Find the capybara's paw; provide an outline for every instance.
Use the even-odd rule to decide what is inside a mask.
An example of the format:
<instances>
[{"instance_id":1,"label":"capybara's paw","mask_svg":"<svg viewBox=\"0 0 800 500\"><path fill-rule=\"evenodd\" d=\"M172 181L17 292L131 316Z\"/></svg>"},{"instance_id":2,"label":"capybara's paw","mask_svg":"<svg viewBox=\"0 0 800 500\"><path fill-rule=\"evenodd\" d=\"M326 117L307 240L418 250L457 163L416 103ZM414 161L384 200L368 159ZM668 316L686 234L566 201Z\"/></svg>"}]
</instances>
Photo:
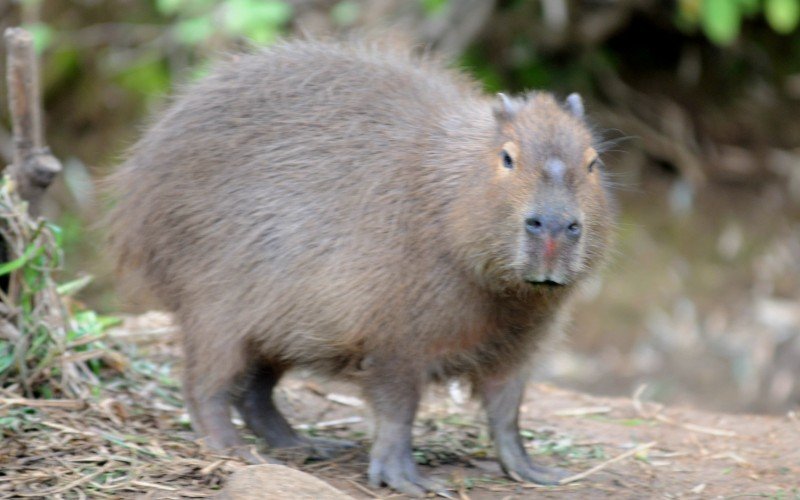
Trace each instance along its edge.
<instances>
[{"instance_id":1,"label":"capybara's paw","mask_svg":"<svg viewBox=\"0 0 800 500\"><path fill-rule=\"evenodd\" d=\"M353 449L357 447L357 443L346 440L332 439L312 437L304 438L313 458L322 459L330 459L345 452Z\"/></svg>"},{"instance_id":2,"label":"capybara's paw","mask_svg":"<svg viewBox=\"0 0 800 500\"><path fill-rule=\"evenodd\" d=\"M285 461L291 462L302 463L308 460L328 460L336 457L346 451L354 448L358 445L351 441L322 438L302 437L298 436L292 445L271 448L270 453Z\"/></svg>"},{"instance_id":3,"label":"capybara's paw","mask_svg":"<svg viewBox=\"0 0 800 500\"><path fill-rule=\"evenodd\" d=\"M548 467L528 462L528 463L516 465L513 467L505 467L507 474L514 479L520 481L531 482L543 485L558 485L559 481L571 475L570 471L564 469L553 467Z\"/></svg>"},{"instance_id":4,"label":"capybara's paw","mask_svg":"<svg viewBox=\"0 0 800 500\"><path fill-rule=\"evenodd\" d=\"M372 458L369 465L368 476L370 486L377 488L384 484L401 493L414 497L424 497L429 491L446 498L452 498L445 486L439 482L419 474L410 456L407 460L399 459L390 459L383 461Z\"/></svg>"},{"instance_id":5,"label":"capybara's paw","mask_svg":"<svg viewBox=\"0 0 800 500\"><path fill-rule=\"evenodd\" d=\"M255 445L241 445L228 450L227 454L240 458L247 462L249 464L255 465L260 464L283 464L283 462L274 458L270 457L258 452L258 451Z\"/></svg>"}]
</instances>

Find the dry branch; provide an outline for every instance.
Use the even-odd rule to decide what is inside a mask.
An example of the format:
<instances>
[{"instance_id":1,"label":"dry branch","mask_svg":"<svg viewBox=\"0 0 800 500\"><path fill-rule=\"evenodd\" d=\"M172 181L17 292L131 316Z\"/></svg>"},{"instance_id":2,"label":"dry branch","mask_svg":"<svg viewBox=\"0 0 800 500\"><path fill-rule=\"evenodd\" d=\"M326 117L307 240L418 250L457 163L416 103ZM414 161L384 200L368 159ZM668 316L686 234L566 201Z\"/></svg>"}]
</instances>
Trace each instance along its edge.
<instances>
[{"instance_id":1,"label":"dry branch","mask_svg":"<svg viewBox=\"0 0 800 500\"><path fill-rule=\"evenodd\" d=\"M50 152L43 141L39 93L38 70L32 35L21 28L10 28L5 31L5 39L7 47L7 77L10 112L13 128L13 159L11 175L17 184L21 198L28 201L30 214L38 215L42 195L62 168L60 163Z\"/></svg>"},{"instance_id":2,"label":"dry branch","mask_svg":"<svg viewBox=\"0 0 800 500\"><path fill-rule=\"evenodd\" d=\"M565 485L585 478L606 468L612 464L643 452L658 444L654 441L639 446L595 466L583 472L561 479L558 484L561 485Z\"/></svg>"},{"instance_id":3,"label":"dry branch","mask_svg":"<svg viewBox=\"0 0 800 500\"><path fill-rule=\"evenodd\" d=\"M0 407L5 406L21 406L31 408L60 408L74 410L79 410L84 409L87 405L85 401L73 399L50 399L12 398L0 398Z\"/></svg>"}]
</instances>

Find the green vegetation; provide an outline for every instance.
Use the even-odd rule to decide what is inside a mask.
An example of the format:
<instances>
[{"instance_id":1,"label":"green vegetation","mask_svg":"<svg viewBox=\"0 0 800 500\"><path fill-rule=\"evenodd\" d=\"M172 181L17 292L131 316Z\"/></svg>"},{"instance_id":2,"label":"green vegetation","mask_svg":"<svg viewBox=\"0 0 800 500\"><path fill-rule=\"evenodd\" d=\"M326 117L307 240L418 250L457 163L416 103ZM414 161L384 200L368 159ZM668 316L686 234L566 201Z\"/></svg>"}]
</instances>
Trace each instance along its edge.
<instances>
[{"instance_id":1,"label":"green vegetation","mask_svg":"<svg viewBox=\"0 0 800 500\"><path fill-rule=\"evenodd\" d=\"M35 220L28 216L26 204L18 199L14 189L14 184L7 176L0 180L0 234L9 259L0 265L0 277L8 284L6 290L0 290L0 313L0 383L5 387L15 385L28 397L69 397L88 396L97 382L105 347L102 342L103 330L117 322L116 318L97 315L94 311L85 309L69 298L89 283L89 277L83 277L57 285L55 277L62 265L61 231L58 227L41 219Z\"/></svg>"},{"instance_id":2,"label":"green vegetation","mask_svg":"<svg viewBox=\"0 0 800 500\"><path fill-rule=\"evenodd\" d=\"M800 21L800 0L766 0L762 2L758 0L681 0L679 4L677 22L679 26L689 28L701 27L704 34L713 42L720 45L730 45L740 33L743 20L752 19L762 14L770 26L775 32L786 35L794 31Z\"/></svg>"}]
</instances>

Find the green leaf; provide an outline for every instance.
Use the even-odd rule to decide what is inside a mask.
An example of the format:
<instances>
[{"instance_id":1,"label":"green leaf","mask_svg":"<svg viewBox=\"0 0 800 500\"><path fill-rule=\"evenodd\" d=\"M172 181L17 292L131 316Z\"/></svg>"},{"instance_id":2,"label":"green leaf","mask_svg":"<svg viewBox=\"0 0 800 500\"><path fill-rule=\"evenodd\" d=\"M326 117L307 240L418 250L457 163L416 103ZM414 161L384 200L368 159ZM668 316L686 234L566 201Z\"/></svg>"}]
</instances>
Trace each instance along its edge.
<instances>
[{"instance_id":1,"label":"green leaf","mask_svg":"<svg viewBox=\"0 0 800 500\"><path fill-rule=\"evenodd\" d=\"M738 36L741 22L741 14L739 10L739 6L735 1L729 0L705 0L702 5L700 15L701 26L707 37L714 43L720 45L728 45Z\"/></svg>"},{"instance_id":2,"label":"green leaf","mask_svg":"<svg viewBox=\"0 0 800 500\"><path fill-rule=\"evenodd\" d=\"M738 0L738 4L740 8L740 12L745 16L752 16L756 14L760 11L760 0Z\"/></svg>"},{"instance_id":3,"label":"green leaf","mask_svg":"<svg viewBox=\"0 0 800 500\"><path fill-rule=\"evenodd\" d=\"M249 2L246 0L230 0L226 3L224 19L225 27L229 32L236 34L242 34L249 25L251 20L250 15Z\"/></svg>"},{"instance_id":4,"label":"green leaf","mask_svg":"<svg viewBox=\"0 0 800 500\"><path fill-rule=\"evenodd\" d=\"M225 5L225 13L224 22L226 30L232 34L246 36L259 43L270 43L277 35L279 28L291 19L292 11L291 5L282 1L236 0L229 0Z\"/></svg>"},{"instance_id":5,"label":"green leaf","mask_svg":"<svg viewBox=\"0 0 800 500\"><path fill-rule=\"evenodd\" d=\"M350 0L344 0L337 3L331 10L330 14L332 19L337 25L346 27L354 24L358 19L360 12L360 8L357 2Z\"/></svg>"},{"instance_id":6,"label":"green leaf","mask_svg":"<svg viewBox=\"0 0 800 500\"><path fill-rule=\"evenodd\" d=\"M51 46L54 36L53 29L49 26L43 23L34 23L32 24L24 25L23 28L29 32L33 39L34 49L37 54L41 54Z\"/></svg>"},{"instance_id":7,"label":"green leaf","mask_svg":"<svg viewBox=\"0 0 800 500\"><path fill-rule=\"evenodd\" d=\"M156 0L156 10L161 14L167 16L176 14L180 10L184 3L184 0Z\"/></svg>"},{"instance_id":8,"label":"green leaf","mask_svg":"<svg viewBox=\"0 0 800 500\"><path fill-rule=\"evenodd\" d=\"M0 265L0 276L10 273L22 267L31 260L40 255L44 250L44 248L31 243L25 250L21 256L13 260Z\"/></svg>"},{"instance_id":9,"label":"green leaf","mask_svg":"<svg viewBox=\"0 0 800 500\"><path fill-rule=\"evenodd\" d=\"M43 92L47 95L50 91L54 91L64 88L65 81L76 76L80 73L80 54L76 49L60 42L49 56L48 62L42 69L42 82Z\"/></svg>"},{"instance_id":10,"label":"green leaf","mask_svg":"<svg viewBox=\"0 0 800 500\"><path fill-rule=\"evenodd\" d=\"M242 34L257 44L262 45L267 45L273 42L277 37L278 32L274 27L267 25L260 26L252 26Z\"/></svg>"},{"instance_id":11,"label":"green leaf","mask_svg":"<svg viewBox=\"0 0 800 500\"><path fill-rule=\"evenodd\" d=\"M115 316L102 315L98 315L96 319L98 323L103 331L109 327L119 325L123 323L123 319L121 317Z\"/></svg>"},{"instance_id":12,"label":"green leaf","mask_svg":"<svg viewBox=\"0 0 800 500\"><path fill-rule=\"evenodd\" d=\"M87 275L57 286L57 291L59 295L64 296L71 296L87 286L93 280L92 276Z\"/></svg>"},{"instance_id":13,"label":"green leaf","mask_svg":"<svg viewBox=\"0 0 800 500\"><path fill-rule=\"evenodd\" d=\"M205 16L182 20L173 27L176 40L188 46L195 46L207 40L214 33L214 27L210 18Z\"/></svg>"},{"instance_id":14,"label":"green leaf","mask_svg":"<svg viewBox=\"0 0 800 500\"><path fill-rule=\"evenodd\" d=\"M0 341L0 346L2 349L0 352L0 374L3 374L8 368L12 366L15 360L14 352L10 346L10 342L6 341Z\"/></svg>"},{"instance_id":15,"label":"green leaf","mask_svg":"<svg viewBox=\"0 0 800 500\"><path fill-rule=\"evenodd\" d=\"M800 20L800 0L767 0L765 7L765 16L768 23L775 32L782 34L788 34L795 30Z\"/></svg>"},{"instance_id":16,"label":"green leaf","mask_svg":"<svg viewBox=\"0 0 800 500\"><path fill-rule=\"evenodd\" d=\"M46 222L45 225L53 235L55 239L56 244L59 248L63 246L63 232L61 227L51 222Z\"/></svg>"},{"instance_id":17,"label":"green leaf","mask_svg":"<svg viewBox=\"0 0 800 500\"><path fill-rule=\"evenodd\" d=\"M170 80L169 73L161 60L150 54L142 57L118 75L116 79L121 86L131 91L141 93L147 95L154 95L163 94L169 86Z\"/></svg>"},{"instance_id":18,"label":"green leaf","mask_svg":"<svg viewBox=\"0 0 800 500\"><path fill-rule=\"evenodd\" d=\"M290 4L282 1L260 1L255 3L255 7L253 10L254 17L260 22L266 23L276 27L281 26L289 21L292 15L292 8Z\"/></svg>"},{"instance_id":19,"label":"green leaf","mask_svg":"<svg viewBox=\"0 0 800 500\"><path fill-rule=\"evenodd\" d=\"M449 0L420 0L424 10L430 16L436 15L444 11L444 10L447 5Z\"/></svg>"}]
</instances>

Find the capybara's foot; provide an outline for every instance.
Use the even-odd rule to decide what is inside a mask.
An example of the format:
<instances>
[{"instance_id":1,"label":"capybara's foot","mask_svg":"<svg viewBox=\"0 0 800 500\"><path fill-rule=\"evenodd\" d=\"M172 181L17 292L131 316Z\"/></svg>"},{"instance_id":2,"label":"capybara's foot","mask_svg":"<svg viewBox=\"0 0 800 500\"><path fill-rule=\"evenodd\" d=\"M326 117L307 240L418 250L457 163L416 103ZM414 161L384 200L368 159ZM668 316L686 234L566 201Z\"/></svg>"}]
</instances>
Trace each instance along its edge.
<instances>
[{"instance_id":1,"label":"capybara's foot","mask_svg":"<svg viewBox=\"0 0 800 500\"><path fill-rule=\"evenodd\" d=\"M250 465L264 464L283 464L283 462L259 452L255 445L242 445L227 449L224 454L242 459Z\"/></svg>"},{"instance_id":2,"label":"capybara's foot","mask_svg":"<svg viewBox=\"0 0 800 500\"><path fill-rule=\"evenodd\" d=\"M543 485L558 485L559 481L571 475L570 471L564 469L539 465L526 460L525 463L515 464L506 464L506 473L511 477L516 480L531 482Z\"/></svg>"},{"instance_id":3,"label":"capybara's foot","mask_svg":"<svg viewBox=\"0 0 800 500\"><path fill-rule=\"evenodd\" d=\"M410 456L406 458L389 457L385 460L371 458L368 473L369 482L370 486L377 488L384 484L401 493L414 497L424 497L429 491L446 498L452 498L446 487L437 481L426 477L418 473L412 458Z\"/></svg>"},{"instance_id":4,"label":"capybara's foot","mask_svg":"<svg viewBox=\"0 0 800 500\"><path fill-rule=\"evenodd\" d=\"M357 443L347 440L332 439L313 437L305 437L306 446L311 452L313 458L324 459L329 459L353 449L357 447Z\"/></svg>"},{"instance_id":5,"label":"capybara's foot","mask_svg":"<svg viewBox=\"0 0 800 500\"><path fill-rule=\"evenodd\" d=\"M357 444L351 441L311 437L305 437L297 436L296 443L290 445L278 446L272 448L276 455L289 461L304 461L309 459L318 460L329 460L347 451L355 448Z\"/></svg>"}]
</instances>

